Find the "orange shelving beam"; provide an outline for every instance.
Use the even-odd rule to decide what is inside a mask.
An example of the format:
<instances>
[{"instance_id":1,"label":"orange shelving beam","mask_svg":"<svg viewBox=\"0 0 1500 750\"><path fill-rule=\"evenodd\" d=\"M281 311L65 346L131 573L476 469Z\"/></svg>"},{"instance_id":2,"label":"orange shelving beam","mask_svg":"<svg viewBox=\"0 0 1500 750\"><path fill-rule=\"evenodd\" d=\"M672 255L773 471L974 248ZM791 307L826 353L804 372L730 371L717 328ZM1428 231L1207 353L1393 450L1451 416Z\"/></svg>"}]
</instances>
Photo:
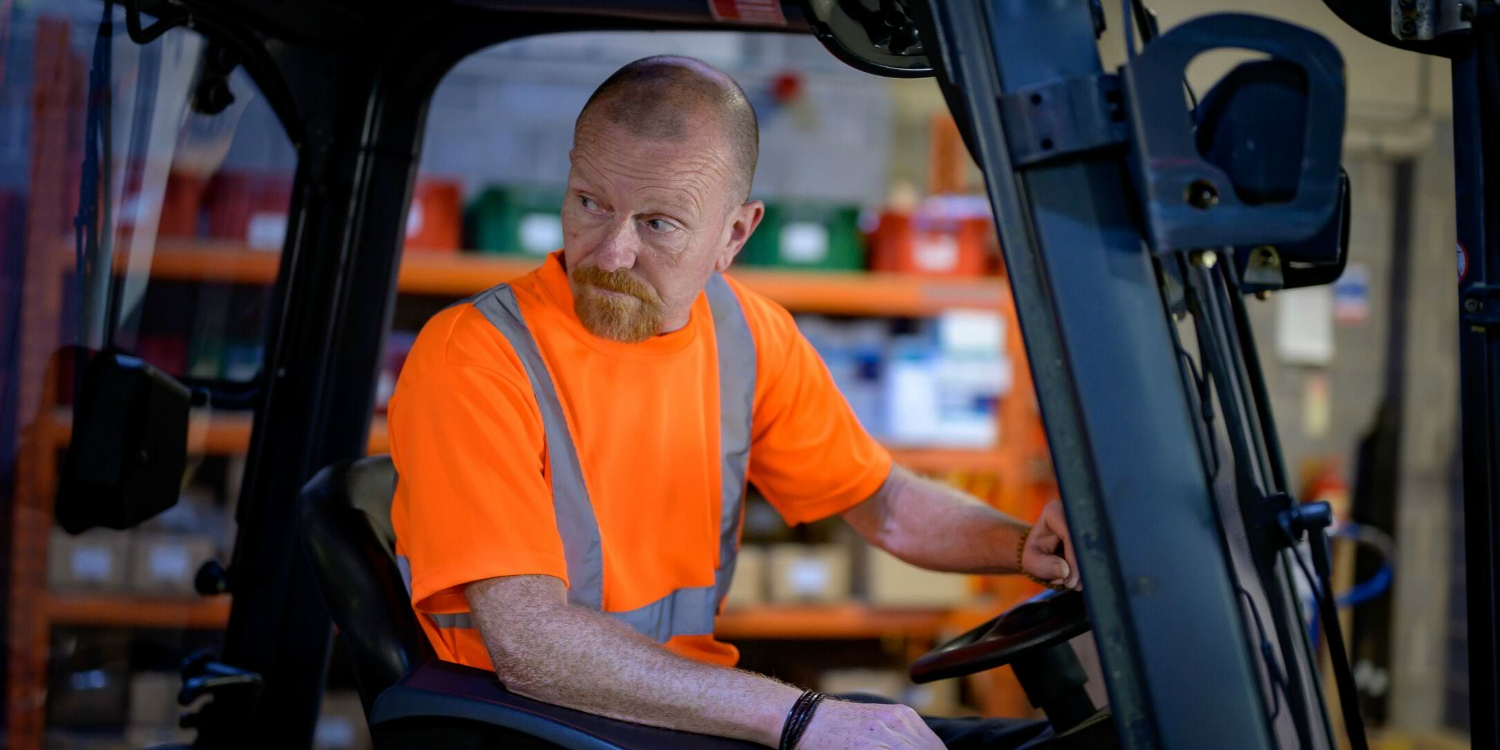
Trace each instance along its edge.
<instances>
[{"instance_id":1,"label":"orange shelving beam","mask_svg":"<svg viewBox=\"0 0 1500 750\"><path fill-rule=\"evenodd\" d=\"M248 449L252 426L252 416L246 411L195 415L189 422L188 453L204 455L233 455L243 453ZM997 471L1004 465L1000 453L989 449L970 449L906 448L892 447L891 452L897 462L916 471L937 473L955 471ZM48 433L60 449L67 446L71 436L71 413L66 409L55 409ZM385 418L376 416L372 422L367 450L370 454L389 453L389 439Z\"/></svg>"},{"instance_id":2,"label":"orange shelving beam","mask_svg":"<svg viewBox=\"0 0 1500 750\"><path fill-rule=\"evenodd\" d=\"M217 629L227 626L231 600L226 596L209 599L194 598L178 599L143 597L125 594L50 593L46 600L46 614L50 624L97 627Z\"/></svg>"},{"instance_id":3,"label":"orange shelving beam","mask_svg":"<svg viewBox=\"0 0 1500 750\"><path fill-rule=\"evenodd\" d=\"M999 309L1010 304L1009 291L1002 280L994 277L934 277L883 273L790 271L737 267L729 275L792 311L831 314L883 316L930 316L952 308ZM539 266L540 259L507 255L411 251L403 258L397 286L403 294L463 297L522 276ZM153 279L250 284L268 284L275 280L280 256L225 243L162 242L153 257L151 273Z\"/></svg>"}]
</instances>

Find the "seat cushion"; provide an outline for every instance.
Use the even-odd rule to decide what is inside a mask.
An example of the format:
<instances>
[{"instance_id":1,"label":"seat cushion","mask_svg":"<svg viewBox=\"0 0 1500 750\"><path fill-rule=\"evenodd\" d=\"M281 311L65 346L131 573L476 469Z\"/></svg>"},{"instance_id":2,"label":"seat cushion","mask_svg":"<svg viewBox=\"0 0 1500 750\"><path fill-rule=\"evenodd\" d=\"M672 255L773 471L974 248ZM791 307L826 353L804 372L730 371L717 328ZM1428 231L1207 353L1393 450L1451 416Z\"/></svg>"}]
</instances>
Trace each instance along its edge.
<instances>
[{"instance_id":1,"label":"seat cushion","mask_svg":"<svg viewBox=\"0 0 1500 750\"><path fill-rule=\"evenodd\" d=\"M369 718L372 729L410 719L439 717L511 729L570 750L749 750L761 746L748 742L668 730L610 719L529 699L506 690L492 672L430 659L379 697Z\"/></svg>"}]
</instances>

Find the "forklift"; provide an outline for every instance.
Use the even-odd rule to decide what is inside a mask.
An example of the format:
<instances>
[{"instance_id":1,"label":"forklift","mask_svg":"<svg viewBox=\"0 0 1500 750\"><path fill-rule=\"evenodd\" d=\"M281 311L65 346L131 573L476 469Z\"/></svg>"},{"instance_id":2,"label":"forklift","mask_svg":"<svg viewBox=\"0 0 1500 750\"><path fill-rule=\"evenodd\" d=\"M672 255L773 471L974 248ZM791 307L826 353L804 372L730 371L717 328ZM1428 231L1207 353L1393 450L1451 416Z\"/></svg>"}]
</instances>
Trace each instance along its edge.
<instances>
[{"instance_id":1,"label":"forklift","mask_svg":"<svg viewBox=\"0 0 1500 750\"><path fill-rule=\"evenodd\" d=\"M254 414L230 564L199 570L199 591L233 599L221 652L184 665L181 703L211 698L189 718L197 748L310 747L336 628L349 654L376 747L487 747L602 749L749 747L735 741L640 726L532 701L506 691L493 674L435 660L415 619L395 562L389 512L394 476L388 458L364 455L430 101L443 76L470 54L503 42L558 32L636 30L813 34L836 59L872 76L934 78L985 181L1085 589L1045 593L930 651L910 666L917 683L1010 666L1055 730L1054 748L1367 748L1332 591L1328 504L1299 502L1288 480L1244 298L1334 282L1345 268L1351 189L1340 159L1345 119L1343 58L1328 40L1300 26L1249 14L1209 14L1163 31L1142 0L1121 0L1120 28L1108 28L1102 0L483 0L402 3L331 0L120 0L131 44L151 45L171 28L187 27L207 39L191 105L202 114L225 109L236 68L253 79L296 151L295 180L259 374L246 384L172 376L124 347L76 347L76 410L54 509L67 532L136 526L176 503L192 407L207 404ZM1474 747L1500 744L1495 608L1500 450L1500 114L1500 4L1493 0L1323 0L1345 23L1391 48L1451 60L1455 124L1469 651ZM87 196L110 152L104 114L90 107L77 245L85 311L112 326L108 214ZM1297 587L1313 589L1338 688L1337 706L1325 701ZM1200 97L1186 88L1186 66L1204 52L1228 48L1256 51ZM1108 705L1094 705L1069 640L1091 631L1098 650ZM1128 61L1113 72L1102 66L1098 42L1106 33L1124 36ZM117 3L104 1L95 66L107 65Z\"/></svg>"}]
</instances>

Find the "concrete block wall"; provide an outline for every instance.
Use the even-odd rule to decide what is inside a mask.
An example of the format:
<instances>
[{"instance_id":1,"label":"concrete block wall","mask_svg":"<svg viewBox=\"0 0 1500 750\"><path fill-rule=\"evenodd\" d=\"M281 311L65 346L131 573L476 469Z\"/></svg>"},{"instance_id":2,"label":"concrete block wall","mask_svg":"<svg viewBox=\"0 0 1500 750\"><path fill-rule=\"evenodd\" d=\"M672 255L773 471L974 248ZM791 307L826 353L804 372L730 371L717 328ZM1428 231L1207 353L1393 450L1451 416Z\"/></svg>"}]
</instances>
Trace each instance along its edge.
<instances>
[{"instance_id":1,"label":"concrete block wall","mask_svg":"<svg viewBox=\"0 0 1500 750\"><path fill-rule=\"evenodd\" d=\"M761 156L755 182L754 197L773 200L808 198L873 206L884 200L887 164L891 150L890 104L885 82L837 63L814 38L777 35L649 33L558 34L505 44L480 53L458 65L434 96L422 159L423 173L459 178L470 193L490 182L561 184L566 180L574 120L593 89L622 64L652 54L687 54L715 63L736 78L757 110L761 131ZM801 74L805 93L798 103L776 107L768 93L773 78L786 71Z\"/></svg>"}]
</instances>

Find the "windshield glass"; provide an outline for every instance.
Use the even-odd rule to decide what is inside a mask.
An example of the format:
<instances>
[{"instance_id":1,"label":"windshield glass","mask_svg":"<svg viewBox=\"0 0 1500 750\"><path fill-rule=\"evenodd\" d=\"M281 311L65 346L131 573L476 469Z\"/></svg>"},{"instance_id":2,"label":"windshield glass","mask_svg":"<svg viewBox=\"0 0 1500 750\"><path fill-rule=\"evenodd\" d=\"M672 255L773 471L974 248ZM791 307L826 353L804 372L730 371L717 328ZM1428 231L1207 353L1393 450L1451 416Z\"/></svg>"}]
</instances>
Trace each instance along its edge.
<instances>
[{"instance_id":1,"label":"windshield glass","mask_svg":"<svg viewBox=\"0 0 1500 750\"><path fill-rule=\"evenodd\" d=\"M194 581L206 561L228 561L252 416L220 405L194 409L188 441L189 457L176 506L127 531L95 528L73 537L55 524L53 509L58 477L70 441L77 344L92 352L114 346L177 378L229 389L252 383L259 373L270 297L285 233L297 154L254 82L209 39L185 28L173 28L144 46L129 38L124 9L85 0L0 3L0 328L0 506L7 639L5 727L7 747L148 745L192 738L177 725L181 661L196 650L217 647L228 616L229 598L198 596ZM141 17L148 34L157 19ZM101 19L109 22L100 44Z\"/></svg>"}]
</instances>

